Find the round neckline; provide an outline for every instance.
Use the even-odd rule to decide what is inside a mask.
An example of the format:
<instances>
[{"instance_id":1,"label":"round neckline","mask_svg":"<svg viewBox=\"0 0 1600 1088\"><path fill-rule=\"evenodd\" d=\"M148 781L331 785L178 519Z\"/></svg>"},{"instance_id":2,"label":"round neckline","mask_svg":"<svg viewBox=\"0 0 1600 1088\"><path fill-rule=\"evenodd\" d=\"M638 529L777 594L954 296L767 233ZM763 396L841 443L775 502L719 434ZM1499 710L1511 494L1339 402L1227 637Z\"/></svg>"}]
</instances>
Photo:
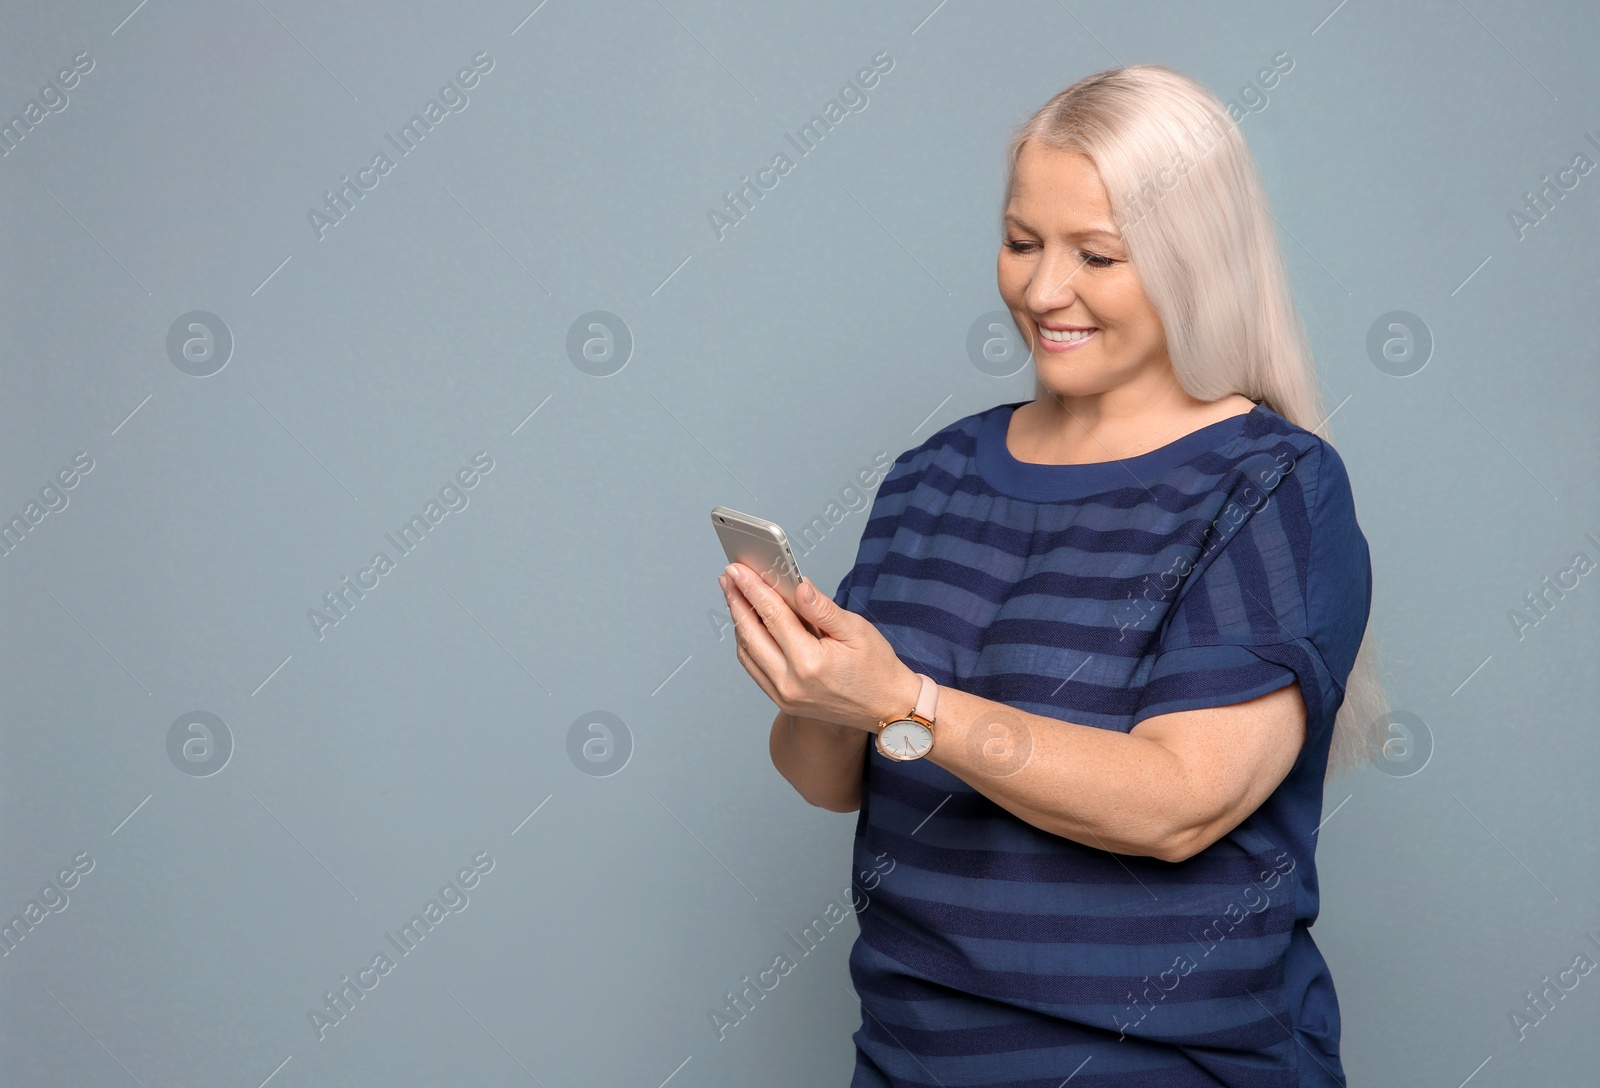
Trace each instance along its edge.
<instances>
[{"instance_id":1,"label":"round neckline","mask_svg":"<svg viewBox=\"0 0 1600 1088\"><path fill-rule=\"evenodd\" d=\"M1214 450L1241 433L1249 420L1267 410L1257 402L1250 410L1203 426L1157 448L1135 456L1116 460L1078 464L1045 464L1018 460L1008 449L1006 438L1013 410L1031 401L1021 401L997 406L986 413L976 437L975 457L977 472L995 489L1014 497L1038 501L1059 501L1079 498L1130 485L1148 487L1167 472L1202 453Z\"/></svg>"}]
</instances>

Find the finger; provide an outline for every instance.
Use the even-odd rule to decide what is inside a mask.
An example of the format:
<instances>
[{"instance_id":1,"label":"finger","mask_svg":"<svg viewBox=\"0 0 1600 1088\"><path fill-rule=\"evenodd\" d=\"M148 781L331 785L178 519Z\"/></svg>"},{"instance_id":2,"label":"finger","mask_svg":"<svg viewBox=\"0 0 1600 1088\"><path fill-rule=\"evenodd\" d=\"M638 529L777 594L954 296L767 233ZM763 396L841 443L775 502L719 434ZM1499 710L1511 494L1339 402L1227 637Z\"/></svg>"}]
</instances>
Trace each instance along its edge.
<instances>
[{"instance_id":1,"label":"finger","mask_svg":"<svg viewBox=\"0 0 1600 1088\"><path fill-rule=\"evenodd\" d=\"M755 682L774 703L782 706L776 687L769 675L755 659L749 648L747 635L754 632L763 638L769 638L759 620L734 583L724 574L719 580L730 583L723 587L734 622L736 637L736 658Z\"/></svg>"},{"instance_id":2,"label":"finger","mask_svg":"<svg viewBox=\"0 0 1600 1088\"><path fill-rule=\"evenodd\" d=\"M763 581L759 574L745 564L731 564L741 577L736 577L736 585L742 592L751 609L770 635L773 648L786 662L795 660L801 651L802 639L814 645L816 639L805 631L800 619L778 592ZM772 672L771 652L763 653L765 645L752 639L752 651L756 653L758 660Z\"/></svg>"},{"instance_id":3,"label":"finger","mask_svg":"<svg viewBox=\"0 0 1600 1088\"><path fill-rule=\"evenodd\" d=\"M782 656L780 649L755 608L738 583L730 577L731 586L725 591L729 608L739 643L758 660L770 660L772 655Z\"/></svg>"},{"instance_id":4,"label":"finger","mask_svg":"<svg viewBox=\"0 0 1600 1088\"><path fill-rule=\"evenodd\" d=\"M802 577L802 588L797 594L797 608L799 617L817 632L817 637L829 637L847 641L855 615L842 608L807 578ZM810 600L805 599L807 586L811 592Z\"/></svg>"},{"instance_id":5,"label":"finger","mask_svg":"<svg viewBox=\"0 0 1600 1088\"><path fill-rule=\"evenodd\" d=\"M784 707L775 678L787 674L789 664L760 617L735 583L727 592L730 613L734 621L739 659L751 676L775 704Z\"/></svg>"}]
</instances>

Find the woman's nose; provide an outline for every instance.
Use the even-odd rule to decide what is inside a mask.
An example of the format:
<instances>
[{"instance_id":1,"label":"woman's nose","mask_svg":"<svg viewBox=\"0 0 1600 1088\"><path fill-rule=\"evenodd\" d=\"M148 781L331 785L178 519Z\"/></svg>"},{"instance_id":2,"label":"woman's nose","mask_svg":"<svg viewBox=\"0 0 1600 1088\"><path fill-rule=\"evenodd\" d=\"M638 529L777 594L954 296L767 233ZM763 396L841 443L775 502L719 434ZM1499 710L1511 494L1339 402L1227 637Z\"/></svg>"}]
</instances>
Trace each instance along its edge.
<instances>
[{"instance_id":1,"label":"woman's nose","mask_svg":"<svg viewBox=\"0 0 1600 1088\"><path fill-rule=\"evenodd\" d=\"M1076 295L1071 283L1073 275L1082 264L1064 252L1061 256L1045 259L1037 266L1026 293L1026 300L1035 313L1046 313L1068 307L1075 299Z\"/></svg>"}]
</instances>

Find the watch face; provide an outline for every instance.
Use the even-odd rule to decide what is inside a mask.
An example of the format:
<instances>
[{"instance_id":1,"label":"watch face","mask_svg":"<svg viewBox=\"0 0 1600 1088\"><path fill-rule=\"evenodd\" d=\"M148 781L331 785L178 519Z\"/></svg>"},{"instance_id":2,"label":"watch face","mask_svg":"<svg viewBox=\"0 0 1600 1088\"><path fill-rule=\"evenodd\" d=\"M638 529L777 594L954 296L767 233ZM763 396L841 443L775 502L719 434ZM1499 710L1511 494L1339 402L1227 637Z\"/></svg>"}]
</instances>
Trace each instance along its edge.
<instances>
[{"instance_id":1,"label":"watch face","mask_svg":"<svg viewBox=\"0 0 1600 1088\"><path fill-rule=\"evenodd\" d=\"M878 735L878 748L886 757L898 760L909 760L923 757L932 748L933 736L932 731L919 722L911 719L902 719L886 724Z\"/></svg>"}]
</instances>

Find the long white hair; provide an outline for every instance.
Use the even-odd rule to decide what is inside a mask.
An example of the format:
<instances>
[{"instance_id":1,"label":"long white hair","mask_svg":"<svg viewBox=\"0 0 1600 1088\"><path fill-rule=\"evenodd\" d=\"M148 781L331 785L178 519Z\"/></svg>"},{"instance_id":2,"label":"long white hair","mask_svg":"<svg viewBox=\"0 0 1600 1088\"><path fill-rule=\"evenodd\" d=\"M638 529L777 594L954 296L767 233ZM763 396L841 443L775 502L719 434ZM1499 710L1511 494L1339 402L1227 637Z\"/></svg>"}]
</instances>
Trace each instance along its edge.
<instances>
[{"instance_id":1,"label":"long white hair","mask_svg":"<svg viewBox=\"0 0 1600 1088\"><path fill-rule=\"evenodd\" d=\"M1095 163L1132 264L1165 329L1168 354L1178 381L1191 396L1208 403L1236 393L1263 403L1290 422L1328 437L1324 408L1307 339L1293 301L1275 227L1253 157L1226 108L1213 93L1184 74L1162 65L1140 64L1092 73L1055 95L1012 133L1001 217L1011 197L1018 156L1025 142L1081 153ZM1329 780L1375 759L1381 750L1390 706L1378 674L1376 639L1369 618L1334 725L1327 772ZM1049 394L1036 374L1035 398Z\"/></svg>"}]
</instances>

